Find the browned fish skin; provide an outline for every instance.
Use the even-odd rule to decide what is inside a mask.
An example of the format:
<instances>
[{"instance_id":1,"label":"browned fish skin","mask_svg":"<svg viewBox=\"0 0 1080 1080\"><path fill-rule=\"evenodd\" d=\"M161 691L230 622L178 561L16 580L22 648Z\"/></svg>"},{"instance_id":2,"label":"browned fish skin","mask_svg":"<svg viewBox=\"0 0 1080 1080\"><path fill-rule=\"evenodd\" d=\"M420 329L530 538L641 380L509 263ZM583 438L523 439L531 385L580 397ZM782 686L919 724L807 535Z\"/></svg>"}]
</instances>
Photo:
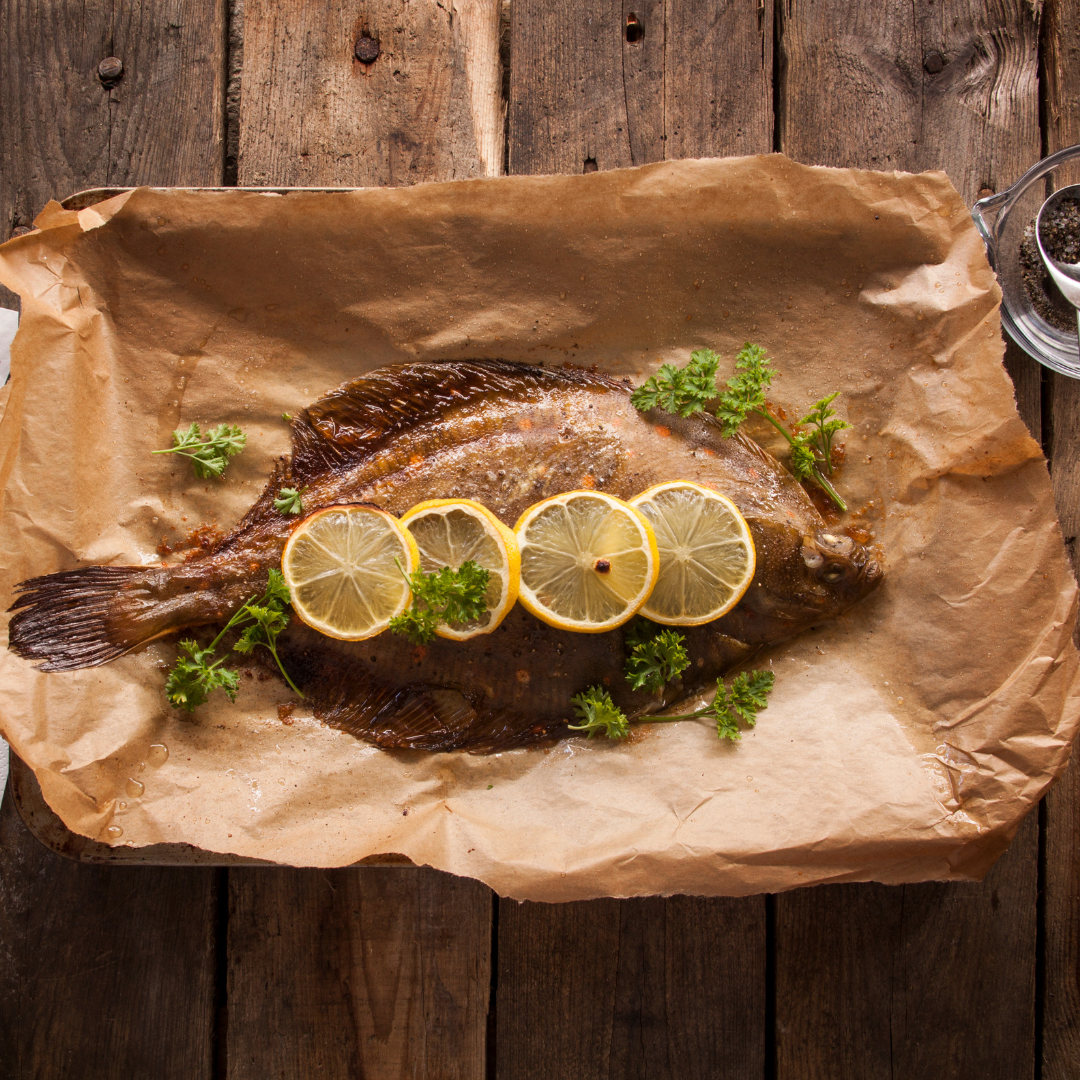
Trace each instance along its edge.
<instances>
[{"instance_id":1,"label":"browned fish skin","mask_svg":"<svg viewBox=\"0 0 1080 1080\"><path fill-rule=\"evenodd\" d=\"M735 501L750 525L758 555L756 579L738 606L720 621L684 631L693 663L685 683L669 686L667 702L712 679L763 644L778 641L842 611L876 586L882 571L850 538L831 534L799 484L770 456L741 434L725 440L711 417L678 418L659 411L642 415L630 403L628 384L575 368L548 370L492 360L385 368L334 391L293 419L293 459L279 465L259 500L233 531L206 554L180 566L85 568L23 582L10 629L10 648L51 672L103 663L156 636L186 627L219 622L263 586L268 568L277 565L293 520L272 508L281 486L300 487L306 511L336 503L370 501L398 514L429 498L473 498L511 525L530 504L563 491L594 487L628 499L661 480L686 479L714 487ZM390 633L357 644L328 639L294 622L280 643L284 662L322 719L386 747L489 750L565 735L571 696L600 681L631 715L662 706L659 698L631 690L623 677L622 634L584 635L554 630L517 607L496 632L464 643L440 640L419 648Z\"/></svg>"}]
</instances>

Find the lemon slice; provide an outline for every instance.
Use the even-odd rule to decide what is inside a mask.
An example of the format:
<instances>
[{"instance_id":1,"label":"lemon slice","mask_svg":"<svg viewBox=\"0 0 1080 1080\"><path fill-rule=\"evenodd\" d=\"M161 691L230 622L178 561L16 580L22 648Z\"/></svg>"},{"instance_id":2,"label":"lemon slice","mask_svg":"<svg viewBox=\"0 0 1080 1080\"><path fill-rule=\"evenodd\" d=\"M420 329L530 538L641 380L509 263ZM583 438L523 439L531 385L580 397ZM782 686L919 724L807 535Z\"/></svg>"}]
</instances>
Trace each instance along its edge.
<instances>
[{"instance_id":1,"label":"lemon slice","mask_svg":"<svg viewBox=\"0 0 1080 1080\"><path fill-rule=\"evenodd\" d=\"M755 571L756 557L753 541L745 520L732 501L712 490L685 480L658 484L630 500L653 526L660 555L660 573L656 584L640 614L661 624L685 626L698 625L717 619L736 605L751 583Z\"/></svg>"},{"instance_id":2,"label":"lemon slice","mask_svg":"<svg viewBox=\"0 0 1080 1080\"><path fill-rule=\"evenodd\" d=\"M637 510L616 497L593 491L573 491L546 499L525 511L515 528L521 559L520 601L531 613L554 627L581 632L598 633L613 629L630 619L646 600L657 578L659 558L651 526Z\"/></svg>"},{"instance_id":3,"label":"lemon slice","mask_svg":"<svg viewBox=\"0 0 1080 1080\"><path fill-rule=\"evenodd\" d=\"M435 631L440 637L463 641L495 630L514 604L518 595L520 560L514 533L485 507L475 501L439 499L420 503L405 514L399 523L413 536L419 550L421 569L427 574L447 566L456 571L464 562L471 561L490 573L486 598L488 610L477 620L455 625L440 624Z\"/></svg>"},{"instance_id":4,"label":"lemon slice","mask_svg":"<svg viewBox=\"0 0 1080 1080\"><path fill-rule=\"evenodd\" d=\"M304 517L292 530L282 555L282 573L290 589L292 605L298 616L311 627L331 637L346 640L363 640L384 631L393 617L402 613L411 601L411 591L402 574L411 574L419 564L419 555L415 541L388 512L366 505L329 506Z\"/></svg>"}]
</instances>

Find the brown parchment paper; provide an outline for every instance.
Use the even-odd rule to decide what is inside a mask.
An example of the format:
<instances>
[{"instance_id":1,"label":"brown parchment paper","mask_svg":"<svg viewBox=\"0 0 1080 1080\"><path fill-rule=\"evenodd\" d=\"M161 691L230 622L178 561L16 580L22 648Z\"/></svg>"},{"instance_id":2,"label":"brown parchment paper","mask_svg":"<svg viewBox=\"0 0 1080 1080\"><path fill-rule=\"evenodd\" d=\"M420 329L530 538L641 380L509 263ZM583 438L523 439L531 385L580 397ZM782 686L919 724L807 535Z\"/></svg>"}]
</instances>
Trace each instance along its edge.
<instances>
[{"instance_id":1,"label":"brown parchment paper","mask_svg":"<svg viewBox=\"0 0 1080 1080\"><path fill-rule=\"evenodd\" d=\"M1076 587L1065 557L1044 458L1018 418L1002 359L997 287L966 207L946 177L810 168L773 156L663 164L576 177L509 178L346 193L253 194L140 190L76 214L52 204L33 231L0 247L0 279L23 297L9 400L0 428L0 598L22 579L87 563L157 563L157 544L208 521L228 529L253 502L289 436L281 417L375 366L418 359L481 357L591 365L638 379L706 344L730 361L747 338L767 346L780 372L771 397L792 416L833 388L852 428L841 488L882 549L889 576L880 591L840 619L758 656L778 675L769 708L738 746L722 745L704 723L657 725L626 746L573 738L554 747L483 756L382 752L298 713L291 727L276 718L283 685L246 677L235 706L221 696L190 720L167 708L162 687L176 647L164 640L102 668L47 676L4 650L0 659L0 727L35 772L48 802L76 832L133 846L169 841L299 865L337 866L383 851L485 881L502 895L548 901L658 893L744 894L824 881L981 877L1066 760L1079 712L1075 648ZM201 482L177 459L149 456L189 422L239 422L250 439L223 482ZM163 764L148 751L154 742L169 748Z\"/></svg>"}]
</instances>

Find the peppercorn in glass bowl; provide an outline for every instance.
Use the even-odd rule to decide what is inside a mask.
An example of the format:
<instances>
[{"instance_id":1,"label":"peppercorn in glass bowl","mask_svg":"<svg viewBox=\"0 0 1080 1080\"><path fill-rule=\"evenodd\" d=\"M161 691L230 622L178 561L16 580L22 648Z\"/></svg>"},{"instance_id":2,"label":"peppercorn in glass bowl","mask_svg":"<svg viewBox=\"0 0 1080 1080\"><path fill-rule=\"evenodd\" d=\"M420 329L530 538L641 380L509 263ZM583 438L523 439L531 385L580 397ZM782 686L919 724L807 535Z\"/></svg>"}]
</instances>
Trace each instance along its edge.
<instances>
[{"instance_id":1,"label":"peppercorn in glass bowl","mask_svg":"<svg viewBox=\"0 0 1080 1080\"><path fill-rule=\"evenodd\" d=\"M1034 229L1039 210L1052 190L1080 180L1080 146L1072 146L1040 160L1007 190L976 202L971 214L985 241L989 260L996 273L1003 295L1001 314L1003 326L1015 342L1042 365L1067 376L1080 379L1080 343L1078 339L1076 310L1066 301L1052 281L1039 256Z\"/></svg>"}]
</instances>

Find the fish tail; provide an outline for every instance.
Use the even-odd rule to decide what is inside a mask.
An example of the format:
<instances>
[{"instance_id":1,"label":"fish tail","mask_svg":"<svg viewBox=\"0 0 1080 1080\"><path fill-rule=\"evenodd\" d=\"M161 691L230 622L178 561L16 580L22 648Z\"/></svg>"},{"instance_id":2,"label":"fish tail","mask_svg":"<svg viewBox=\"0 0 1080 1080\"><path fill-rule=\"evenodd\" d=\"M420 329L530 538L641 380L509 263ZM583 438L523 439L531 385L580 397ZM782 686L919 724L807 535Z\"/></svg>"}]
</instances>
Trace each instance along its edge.
<instances>
[{"instance_id":1,"label":"fish tail","mask_svg":"<svg viewBox=\"0 0 1080 1080\"><path fill-rule=\"evenodd\" d=\"M146 581L146 568L137 566L95 566L52 574L27 580L15 587L18 595L10 610L16 612L9 623L9 648L24 659L43 662L37 666L44 671L60 671L101 665L131 650L140 644L173 628L162 624L162 613L146 603L125 603L125 594Z\"/></svg>"}]
</instances>

